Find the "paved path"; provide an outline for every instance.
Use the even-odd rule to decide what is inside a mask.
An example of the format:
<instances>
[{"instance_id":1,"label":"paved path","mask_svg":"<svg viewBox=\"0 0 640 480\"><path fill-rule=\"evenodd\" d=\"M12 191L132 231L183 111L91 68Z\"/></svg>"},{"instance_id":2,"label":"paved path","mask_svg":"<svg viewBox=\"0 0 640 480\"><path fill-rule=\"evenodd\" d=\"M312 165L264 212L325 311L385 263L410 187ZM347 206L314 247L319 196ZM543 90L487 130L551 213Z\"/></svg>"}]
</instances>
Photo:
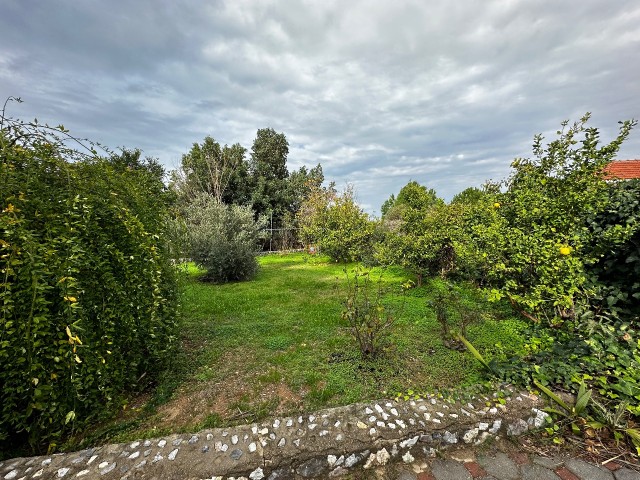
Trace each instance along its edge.
<instances>
[{"instance_id":1,"label":"paved path","mask_svg":"<svg viewBox=\"0 0 640 480\"><path fill-rule=\"evenodd\" d=\"M580 459L567 457L556 457L552 458L522 453L509 453L500 452L490 455L469 456L469 458L456 460L451 458L435 459L408 468L397 466L395 471L384 471L376 472L376 477L361 477L389 480L474 480L478 479L489 480L640 480L640 473L613 461L603 466L590 463Z\"/></svg>"},{"instance_id":2,"label":"paved path","mask_svg":"<svg viewBox=\"0 0 640 480\"><path fill-rule=\"evenodd\" d=\"M469 456L455 460L442 456L461 446L474 452L489 439L512 437L542 426L551 420L542 410L543 401L534 395L516 392L503 403L492 398L473 398L470 402L456 403L429 396L408 401L384 400L341 407L293 417L275 418L255 424L208 430L186 435L177 435L104 446L71 453L0 461L0 480L90 479L113 480L155 479L263 480L325 478L404 480L459 480L483 478L521 480L548 479L577 480L640 480L640 475L624 467L612 471L574 459L548 459L523 455Z\"/></svg>"}]
</instances>

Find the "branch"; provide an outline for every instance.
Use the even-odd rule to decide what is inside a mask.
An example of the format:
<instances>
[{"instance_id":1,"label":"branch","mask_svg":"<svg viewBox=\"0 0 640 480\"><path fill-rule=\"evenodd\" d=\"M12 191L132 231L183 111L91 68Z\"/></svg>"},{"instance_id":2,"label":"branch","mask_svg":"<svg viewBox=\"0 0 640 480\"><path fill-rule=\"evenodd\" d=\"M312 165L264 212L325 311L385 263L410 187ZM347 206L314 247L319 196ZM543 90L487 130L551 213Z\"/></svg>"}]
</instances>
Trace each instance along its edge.
<instances>
[{"instance_id":1,"label":"branch","mask_svg":"<svg viewBox=\"0 0 640 480\"><path fill-rule=\"evenodd\" d=\"M521 309L513 299L511 296L507 295L507 297L509 300L513 308L518 312L535 323L540 323L540 320L527 312Z\"/></svg>"}]
</instances>

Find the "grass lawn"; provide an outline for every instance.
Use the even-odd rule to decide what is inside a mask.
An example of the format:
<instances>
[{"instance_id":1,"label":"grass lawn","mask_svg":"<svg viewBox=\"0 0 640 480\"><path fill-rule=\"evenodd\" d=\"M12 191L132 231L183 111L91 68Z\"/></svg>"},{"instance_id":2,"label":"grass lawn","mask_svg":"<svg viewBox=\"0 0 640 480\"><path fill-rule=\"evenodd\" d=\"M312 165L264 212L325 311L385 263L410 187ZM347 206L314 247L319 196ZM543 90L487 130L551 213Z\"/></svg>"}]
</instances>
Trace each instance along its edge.
<instances>
[{"instance_id":1,"label":"grass lawn","mask_svg":"<svg viewBox=\"0 0 640 480\"><path fill-rule=\"evenodd\" d=\"M441 327L428 303L437 288L443 288L444 283L435 279L408 291L403 298L394 297L394 303L405 301L401 317L396 321L387 354L375 361L363 361L341 316L346 280L342 265L330 263L326 258L293 254L260 257L260 272L254 281L219 285L202 283L197 268L190 266L185 275L181 307L180 348L160 382L152 392L133 399L119 418L71 442L73 446L105 440L118 441L255 421L270 415L282 415L396 395L411 390L419 392L474 383L480 379L480 366L470 354L445 348L440 337ZM516 352L522 346L525 323L510 316L510 312L480 301L471 287L462 287L462 297L484 313L481 320L468 328L468 337L482 352ZM389 269L383 273L382 282L399 286L410 277L401 269ZM356 265L346 265L350 272Z\"/></svg>"}]
</instances>

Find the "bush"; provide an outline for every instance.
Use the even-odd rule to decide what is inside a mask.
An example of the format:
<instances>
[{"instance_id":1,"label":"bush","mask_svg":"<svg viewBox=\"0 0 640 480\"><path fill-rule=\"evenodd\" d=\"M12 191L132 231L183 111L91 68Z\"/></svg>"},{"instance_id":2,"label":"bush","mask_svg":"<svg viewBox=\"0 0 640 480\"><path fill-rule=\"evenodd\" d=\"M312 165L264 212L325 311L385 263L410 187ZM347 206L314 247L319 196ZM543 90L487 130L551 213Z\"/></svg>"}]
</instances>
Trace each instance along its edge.
<instances>
[{"instance_id":1,"label":"bush","mask_svg":"<svg viewBox=\"0 0 640 480\"><path fill-rule=\"evenodd\" d=\"M383 303L383 298L387 292L383 287L382 279L379 278L375 286L369 272L356 268L353 272L353 277L350 277L348 271L344 270L347 280L347 294L343 304L342 319L347 322L351 335L355 339L363 359L373 359L381 355L388 343L393 325L400 315L400 311Z\"/></svg>"},{"instance_id":2,"label":"bush","mask_svg":"<svg viewBox=\"0 0 640 480\"><path fill-rule=\"evenodd\" d=\"M505 183L506 193L497 196L496 207L504 222L500 225L504 242L502 258L491 258L488 264L488 275L494 287L491 292L493 299L506 298L525 315L553 325L573 319L596 290L588 283L587 267L598 259L592 257L594 250L589 248L601 233L585 228L588 219L607 211L609 204L608 187L602 177L604 168L615 156L622 143L628 136L635 122L623 122L617 137L611 143L601 146L598 129L587 127L589 116L585 115L580 121L567 129L568 122L564 122L558 138L543 147L541 135L534 138L534 159L517 159L512 163L513 173Z\"/></svg>"},{"instance_id":3,"label":"bush","mask_svg":"<svg viewBox=\"0 0 640 480\"><path fill-rule=\"evenodd\" d=\"M126 391L141 387L151 380L166 361L174 340L176 293L174 273L168 261L162 235L168 200L164 195L161 167L153 161L141 161L137 150L99 159L94 153L83 155L66 147L61 139L69 140L61 127L56 136L51 128L4 119L0 140L0 382L0 451L18 448L28 442L34 451L47 444L51 450L68 433L120 407Z\"/></svg>"},{"instance_id":4,"label":"bush","mask_svg":"<svg viewBox=\"0 0 640 480\"><path fill-rule=\"evenodd\" d=\"M587 221L591 242L584 247L590 258L597 259L587 267L587 274L597 293L589 300L595 311L604 311L621 318L628 319L637 327L640 318L640 180L614 182L608 186L609 198L607 208Z\"/></svg>"},{"instance_id":5,"label":"bush","mask_svg":"<svg viewBox=\"0 0 640 480\"><path fill-rule=\"evenodd\" d=\"M216 202L214 198L207 194L199 194L187 208L184 214L188 232L190 256L195 263L206 270L205 280L221 283L225 282L246 280L255 276L258 270L257 256L260 250L259 241L262 229L265 225L265 221L262 217L256 221L252 210L249 206L227 205Z\"/></svg>"},{"instance_id":6,"label":"bush","mask_svg":"<svg viewBox=\"0 0 640 480\"><path fill-rule=\"evenodd\" d=\"M369 257L376 225L362 209L356 203L353 191L349 188L339 195L331 187L327 190L316 189L309 194L298 214L298 220L301 227L301 237L307 243L316 243L320 246L322 253L328 255L332 260L342 262L350 262Z\"/></svg>"}]
</instances>

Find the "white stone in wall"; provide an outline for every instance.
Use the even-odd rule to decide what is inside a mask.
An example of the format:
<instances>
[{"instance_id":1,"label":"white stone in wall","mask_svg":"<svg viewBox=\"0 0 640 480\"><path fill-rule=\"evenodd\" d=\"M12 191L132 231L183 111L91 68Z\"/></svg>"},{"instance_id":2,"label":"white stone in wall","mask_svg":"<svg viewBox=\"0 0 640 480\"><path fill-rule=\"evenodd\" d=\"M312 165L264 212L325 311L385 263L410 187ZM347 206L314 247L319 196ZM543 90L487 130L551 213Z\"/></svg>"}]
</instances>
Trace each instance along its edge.
<instances>
[{"instance_id":1,"label":"white stone in wall","mask_svg":"<svg viewBox=\"0 0 640 480\"><path fill-rule=\"evenodd\" d=\"M350 468L355 465L358 461L359 460L357 456L355 454L351 454L350 456L346 458L344 463L345 467Z\"/></svg>"},{"instance_id":2,"label":"white stone in wall","mask_svg":"<svg viewBox=\"0 0 640 480\"><path fill-rule=\"evenodd\" d=\"M502 423L502 419L496 419L493 423L493 427L488 431L493 434L497 433L498 431L501 427Z\"/></svg>"},{"instance_id":3,"label":"white stone in wall","mask_svg":"<svg viewBox=\"0 0 640 480\"><path fill-rule=\"evenodd\" d=\"M258 467L249 475L249 479L252 480L260 480L264 478L264 474L262 468Z\"/></svg>"},{"instance_id":4,"label":"white stone in wall","mask_svg":"<svg viewBox=\"0 0 640 480\"><path fill-rule=\"evenodd\" d=\"M448 443L454 444L458 442L457 434L456 433L452 433L448 431L445 431L443 435L443 439Z\"/></svg>"},{"instance_id":5,"label":"white stone in wall","mask_svg":"<svg viewBox=\"0 0 640 480\"><path fill-rule=\"evenodd\" d=\"M389 460L391 457L386 448L382 449L376 453L376 459L377 463L381 465L385 465Z\"/></svg>"},{"instance_id":6,"label":"white stone in wall","mask_svg":"<svg viewBox=\"0 0 640 480\"><path fill-rule=\"evenodd\" d=\"M465 433L463 436L463 441L466 443L470 443L476 439L479 434L479 428L473 428Z\"/></svg>"},{"instance_id":7,"label":"white stone in wall","mask_svg":"<svg viewBox=\"0 0 640 480\"><path fill-rule=\"evenodd\" d=\"M376 461L376 455L372 453L371 453L368 458L363 468L366 469L367 469L371 468Z\"/></svg>"},{"instance_id":8,"label":"white stone in wall","mask_svg":"<svg viewBox=\"0 0 640 480\"><path fill-rule=\"evenodd\" d=\"M400 442L400 447L403 448L410 448L414 446L417 442L419 438L419 436L415 436L415 437L409 439L403 440L405 441Z\"/></svg>"},{"instance_id":9,"label":"white stone in wall","mask_svg":"<svg viewBox=\"0 0 640 480\"><path fill-rule=\"evenodd\" d=\"M406 463L412 463L415 459L408 450L402 457L402 460Z\"/></svg>"}]
</instances>

